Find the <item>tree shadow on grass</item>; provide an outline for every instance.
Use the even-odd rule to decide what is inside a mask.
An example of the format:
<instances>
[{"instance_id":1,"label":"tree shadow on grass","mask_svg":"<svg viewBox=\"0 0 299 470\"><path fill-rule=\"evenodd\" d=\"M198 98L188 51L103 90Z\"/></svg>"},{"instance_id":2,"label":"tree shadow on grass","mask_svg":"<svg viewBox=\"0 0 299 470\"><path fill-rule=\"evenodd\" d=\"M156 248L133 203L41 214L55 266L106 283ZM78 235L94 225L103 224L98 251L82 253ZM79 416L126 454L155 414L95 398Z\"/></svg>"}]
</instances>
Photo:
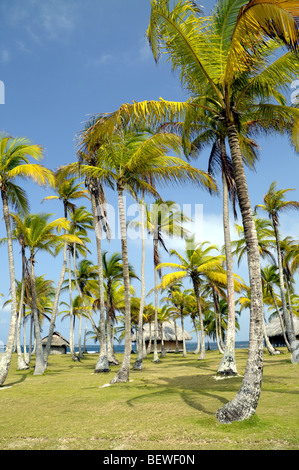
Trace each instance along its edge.
<instances>
[{"instance_id":1,"label":"tree shadow on grass","mask_svg":"<svg viewBox=\"0 0 299 470\"><path fill-rule=\"evenodd\" d=\"M218 404L213 411L209 410L207 406L204 405L204 399L211 399L221 403L221 405L225 404L229 401L222 395L218 393L219 389L219 384L211 376L192 376L180 376L172 378L161 377L157 380L166 382L166 385L154 381L150 383L151 388L156 387L160 389L157 391L142 394L128 400L127 401L128 406L133 407L140 401L150 401L152 399L156 401L158 396L164 400L167 395L172 399L171 395L179 395L184 402L189 406L204 414L214 416L219 406ZM235 393L238 391L241 381L241 377L234 377L230 383L225 383L221 391Z\"/></svg>"},{"instance_id":2,"label":"tree shadow on grass","mask_svg":"<svg viewBox=\"0 0 299 470\"><path fill-rule=\"evenodd\" d=\"M3 384L4 385L0 387L0 389L4 389L10 387L11 387L18 384L24 382L27 377L28 374L22 374L22 376L18 379L20 380L16 380L16 381Z\"/></svg>"}]
</instances>

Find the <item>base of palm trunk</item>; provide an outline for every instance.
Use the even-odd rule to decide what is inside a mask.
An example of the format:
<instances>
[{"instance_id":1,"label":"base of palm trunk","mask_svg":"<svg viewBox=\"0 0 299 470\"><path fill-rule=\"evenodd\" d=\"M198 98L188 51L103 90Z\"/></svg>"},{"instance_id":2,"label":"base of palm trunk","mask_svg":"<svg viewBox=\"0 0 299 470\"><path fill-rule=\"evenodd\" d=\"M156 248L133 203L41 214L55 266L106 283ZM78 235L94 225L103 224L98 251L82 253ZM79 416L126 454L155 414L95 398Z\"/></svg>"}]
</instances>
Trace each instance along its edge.
<instances>
[{"instance_id":1,"label":"base of palm trunk","mask_svg":"<svg viewBox=\"0 0 299 470\"><path fill-rule=\"evenodd\" d=\"M127 382L129 379L129 368L125 367L121 367L120 369L114 378L111 380L110 384L121 383Z\"/></svg>"},{"instance_id":2,"label":"base of palm trunk","mask_svg":"<svg viewBox=\"0 0 299 470\"><path fill-rule=\"evenodd\" d=\"M205 353L201 353L198 359L199 360L204 360L205 358Z\"/></svg>"},{"instance_id":3,"label":"base of palm trunk","mask_svg":"<svg viewBox=\"0 0 299 470\"><path fill-rule=\"evenodd\" d=\"M225 354L222 360L218 369L217 374L219 376L227 377L236 376L237 374L237 370L234 356Z\"/></svg>"},{"instance_id":4,"label":"base of palm trunk","mask_svg":"<svg viewBox=\"0 0 299 470\"><path fill-rule=\"evenodd\" d=\"M143 368L143 359L136 359L136 360L133 367L134 370L142 370Z\"/></svg>"},{"instance_id":5,"label":"base of palm trunk","mask_svg":"<svg viewBox=\"0 0 299 470\"><path fill-rule=\"evenodd\" d=\"M28 370L30 367L29 366L22 357L19 357L18 360L18 365L17 370Z\"/></svg>"},{"instance_id":6,"label":"base of palm trunk","mask_svg":"<svg viewBox=\"0 0 299 470\"><path fill-rule=\"evenodd\" d=\"M103 355L104 356L100 356L96 365L94 372L97 373L105 373L110 371L108 360L107 356Z\"/></svg>"},{"instance_id":7,"label":"base of palm trunk","mask_svg":"<svg viewBox=\"0 0 299 470\"><path fill-rule=\"evenodd\" d=\"M229 424L236 421L242 421L248 419L254 415L256 410L259 398L259 394L258 387L255 389L249 386L243 385L240 389L236 396L229 402L217 411L216 416L219 423L225 424Z\"/></svg>"},{"instance_id":8,"label":"base of palm trunk","mask_svg":"<svg viewBox=\"0 0 299 470\"><path fill-rule=\"evenodd\" d=\"M46 369L46 364L36 364L34 370L33 376L34 374L34 376L43 375Z\"/></svg>"},{"instance_id":9,"label":"base of palm trunk","mask_svg":"<svg viewBox=\"0 0 299 470\"><path fill-rule=\"evenodd\" d=\"M108 359L109 365L116 365L116 366L120 364L119 362L114 355L111 355Z\"/></svg>"}]
</instances>

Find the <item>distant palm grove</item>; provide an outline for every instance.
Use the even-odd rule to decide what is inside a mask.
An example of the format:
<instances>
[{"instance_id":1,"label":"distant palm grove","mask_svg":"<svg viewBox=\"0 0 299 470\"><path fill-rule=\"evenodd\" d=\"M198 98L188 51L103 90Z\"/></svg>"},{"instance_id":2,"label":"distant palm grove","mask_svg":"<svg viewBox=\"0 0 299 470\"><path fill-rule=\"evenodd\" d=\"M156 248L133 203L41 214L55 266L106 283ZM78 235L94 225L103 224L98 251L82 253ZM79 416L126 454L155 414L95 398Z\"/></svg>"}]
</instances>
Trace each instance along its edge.
<instances>
[{"instance_id":1,"label":"distant palm grove","mask_svg":"<svg viewBox=\"0 0 299 470\"><path fill-rule=\"evenodd\" d=\"M144 358L150 353L157 368L166 352L159 343L164 324L170 320L184 332L184 320L190 316L198 341L194 360L206 361L206 338L217 341L221 359L216 374L225 378L239 373L235 358L235 334L238 328L238 316L245 307L250 310L249 343L247 365L241 386L236 396L215 412L220 424L247 419L255 413L261 392L264 354L280 354L267 337L264 318L265 309L279 319L291 362L299 362L299 348L294 325L299 313L299 299L294 278L299 266L299 243L289 236L282 239L279 222L281 212L299 209L299 203L291 198L291 188L281 188L275 180L264 192L264 198L255 208L251 205L244 167L253 168L259 152L259 136L285 135L294 150L299 153L299 101L288 105L291 84L299 75L299 4L297 0L219 0L207 17L194 0L151 0L151 9L147 37L155 61L165 57L189 97L186 102L157 100L121 104L112 114L102 110L90 119L83 129L78 129L76 155L73 162L51 170L42 165L43 149L26 138L4 135L0 136L0 187L6 236L0 241L8 248L10 296L4 304L12 310L5 352L0 359L0 387L4 384L8 374L13 353L18 352L18 369L34 368L34 376L47 373L49 355L58 315L64 315L69 325L70 362L84 361L86 331L90 330L100 345L100 352L95 362L95 373L109 372L111 364L119 366L111 384L129 381L131 369L142 370ZM188 230L191 221L174 201L161 199L158 188L174 184L179 187L191 185L222 197L224 246L215 246ZM42 208L52 199L61 200L61 212L54 217L46 212L30 213L28 196L21 185L28 180L49 189ZM111 232L106 187L117 194L117 214L121 233L118 253L108 250ZM36 273L36 266L41 252L47 252L57 267L58 283ZM128 253L128 232L131 227L139 230L142 255L139 266L131 264ZM131 223L127 218L124 201L126 194L140 206L139 219ZM145 253L148 248L152 253L153 283L145 284ZM231 239L229 213L239 213L243 224L236 226L238 239ZM241 259L248 263L249 286L234 272ZM114 340L116 333L125 341L121 365L115 357ZM183 238L186 250L180 251L171 246L172 236ZM194 163L206 147L211 157L198 168ZM136 334L137 357L132 361L132 333ZM151 335L146 348L143 331L147 324ZM74 346L75 327L79 335L79 353ZM16 279L15 269L17 265L22 267L22 279ZM41 325L47 332L47 344L42 344ZM141 289L138 297L132 285L132 279ZM25 324L30 324L30 336L25 336ZM154 302L148 303L148 293L153 293ZM62 302L61 293L67 294L68 301ZM145 237L150 237L152 244L145 244ZM169 261L161 262L161 252ZM183 355L187 354L183 340ZM96 251L91 253L92 241Z\"/></svg>"}]
</instances>

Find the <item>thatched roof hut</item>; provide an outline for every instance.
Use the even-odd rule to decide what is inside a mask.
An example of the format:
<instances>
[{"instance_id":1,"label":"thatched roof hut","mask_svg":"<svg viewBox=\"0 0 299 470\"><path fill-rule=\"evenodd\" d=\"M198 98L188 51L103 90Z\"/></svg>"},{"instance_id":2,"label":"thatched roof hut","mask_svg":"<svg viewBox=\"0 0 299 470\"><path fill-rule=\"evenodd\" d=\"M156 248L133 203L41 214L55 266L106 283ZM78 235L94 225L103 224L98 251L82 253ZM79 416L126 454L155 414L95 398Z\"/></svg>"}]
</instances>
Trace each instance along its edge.
<instances>
[{"instance_id":1,"label":"thatched roof hut","mask_svg":"<svg viewBox=\"0 0 299 470\"><path fill-rule=\"evenodd\" d=\"M53 335L51 345L50 354L54 354L58 355L62 354L66 354L67 350L67 347L69 347L69 342L58 332L54 332ZM42 340L42 347L46 347L48 336L44 338Z\"/></svg>"},{"instance_id":2,"label":"thatched roof hut","mask_svg":"<svg viewBox=\"0 0 299 470\"><path fill-rule=\"evenodd\" d=\"M279 346L286 346L283 335L280 320L278 316L275 316L266 326L266 332L269 339L272 345L276 347ZM293 315L295 334L297 339L299 339L299 317Z\"/></svg>"},{"instance_id":3,"label":"thatched roof hut","mask_svg":"<svg viewBox=\"0 0 299 470\"><path fill-rule=\"evenodd\" d=\"M183 350L183 330L176 321L176 329L173 321L168 321L163 323L163 329L162 327L163 335L164 346L166 352L176 352L176 335L179 350ZM154 340L154 327L153 323L150 325L147 323L143 325L143 339L147 348L151 338L152 344ZM161 326L159 325L158 329L158 333L157 342L158 350L161 350L162 337L161 334ZM184 329L184 338L186 342L192 340L192 336ZM132 337L132 342L136 342L137 336L135 332ZM151 350L153 350L153 345L152 346Z\"/></svg>"}]
</instances>

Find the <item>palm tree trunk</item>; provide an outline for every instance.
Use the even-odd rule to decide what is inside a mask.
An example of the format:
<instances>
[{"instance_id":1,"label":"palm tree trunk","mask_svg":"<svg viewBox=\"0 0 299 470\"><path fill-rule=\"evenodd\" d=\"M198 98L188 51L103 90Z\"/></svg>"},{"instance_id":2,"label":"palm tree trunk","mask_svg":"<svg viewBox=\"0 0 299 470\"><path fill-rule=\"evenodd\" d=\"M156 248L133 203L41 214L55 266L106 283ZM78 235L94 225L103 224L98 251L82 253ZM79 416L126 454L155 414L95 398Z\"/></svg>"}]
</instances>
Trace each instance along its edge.
<instances>
[{"instance_id":1,"label":"palm tree trunk","mask_svg":"<svg viewBox=\"0 0 299 470\"><path fill-rule=\"evenodd\" d=\"M60 294L65 275L67 264L67 245L66 241L64 245L63 258L63 262L61 271L59 279L56 290L52 309L52 313L50 323L48 335L47 342L44 353L44 357L46 362L47 363L50 352L53 335L54 331L58 308Z\"/></svg>"},{"instance_id":2,"label":"palm tree trunk","mask_svg":"<svg viewBox=\"0 0 299 470\"><path fill-rule=\"evenodd\" d=\"M152 336L151 321L149 321L149 340L147 350L147 354L150 354L151 353L152 345Z\"/></svg>"},{"instance_id":3,"label":"palm tree trunk","mask_svg":"<svg viewBox=\"0 0 299 470\"><path fill-rule=\"evenodd\" d=\"M133 368L138 370L142 370L143 366L143 315L145 300L145 216L144 197L144 193L142 194L141 209L141 227L142 247L141 270L141 288L140 305L138 327L138 335L137 339L138 343L137 351L138 353L137 358L133 367Z\"/></svg>"},{"instance_id":4,"label":"palm tree trunk","mask_svg":"<svg viewBox=\"0 0 299 470\"><path fill-rule=\"evenodd\" d=\"M197 346L195 350L194 349L193 354L198 354L200 350L200 341L198 329L197 327L195 318L193 318L193 323L196 335L197 341Z\"/></svg>"},{"instance_id":5,"label":"palm tree trunk","mask_svg":"<svg viewBox=\"0 0 299 470\"><path fill-rule=\"evenodd\" d=\"M177 324L175 318L174 321L174 325L175 337L176 347L175 352L178 353L179 353L178 339L177 330Z\"/></svg>"},{"instance_id":6,"label":"palm tree trunk","mask_svg":"<svg viewBox=\"0 0 299 470\"><path fill-rule=\"evenodd\" d=\"M132 346L131 341L131 316L130 293L130 281L129 268L127 244L127 238L126 219L124 207L123 192L123 188L121 184L118 184L117 191L118 189L118 201L121 236L122 255L123 267L124 292L125 300L125 346L122 365L116 376L112 379L111 383L121 382L125 382L129 380L130 364Z\"/></svg>"},{"instance_id":7,"label":"palm tree trunk","mask_svg":"<svg viewBox=\"0 0 299 470\"><path fill-rule=\"evenodd\" d=\"M278 260L279 276L279 281L280 287L283 316L285 323L286 327L286 331L290 347L291 353L295 352L297 343L296 341L296 337L293 327L292 329L292 324L290 316L287 309L286 298L286 294L284 282L283 269L281 252L280 247L279 233L278 231L277 222L273 219L273 224L276 242L277 256ZM297 361L299 361L299 354L298 356L294 354L294 358L297 357Z\"/></svg>"},{"instance_id":8,"label":"palm tree trunk","mask_svg":"<svg viewBox=\"0 0 299 470\"><path fill-rule=\"evenodd\" d=\"M24 355L24 359L26 364L29 365L29 350L27 353L26 334L26 316L25 305L23 308L23 341Z\"/></svg>"},{"instance_id":9,"label":"palm tree trunk","mask_svg":"<svg viewBox=\"0 0 299 470\"><path fill-rule=\"evenodd\" d=\"M33 255L31 255L30 262L31 269L30 276L31 289L32 301L32 306L34 322L34 329L36 345L35 352L35 364L34 375L41 375L45 372L46 368L46 363L44 359L44 355L41 337L40 327L38 315L37 305L36 290L35 281L34 264L34 260Z\"/></svg>"},{"instance_id":10,"label":"palm tree trunk","mask_svg":"<svg viewBox=\"0 0 299 470\"><path fill-rule=\"evenodd\" d=\"M6 228L7 238L8 253L9 269L10 283L11 299L11 315L10 324L6 346L5 353L4 353L0 362L0 387L4 383L7 377L10 365L15 342L16 333L17 325L17 298L16 294L15 273L12 238L9 210L8 200L6 191L2 189L1 194L3 206L3 214Z\"/></svg>"},{"instance_id":11,"label":"palm tree trunk","mask_svg":"<svg viewBox=\"0 0 299 470\"><path fill-rule=\"evenodd\" d=\"M205 359L205 341L204 328L203 321L202 308L201 310L199 291L198 283L196 279L192 279L197 305L198 312L200 321L201 336L201 340L200 353L199 360Z\"/></svg>"},{"instance_id":12,"label":"palm tree trunk","mask_svg":"<svg viewBox=\"0 0 299 470\"><path fill-rule=\"evenodd\" d=\"M184 318L183 313L181 308L181 324L182 332L183 348L183 357L186 357L187 356L186 349L185 337L184 326Z\"/></svg>"},{"instance_id":13,"label":"palm tree trunk","mask_svg":"<svg viewBox=\"0 0 299 470\"><path fill-rule=\"evenodd\" d=\"M111 310L111 304L112 300L111 295L111 281L112 280L108 279L107 286L107 296L106 311L107 333L107 348L108 360L109 364L119 365L119 361L116 358L114 354L112 343L112 337L113 335L112 330L112 326L111 324L112 320L110 312Z\"/></svg>"},{"instance_id":14,"label":"palm tree trunk","mask_svg":"<svg viewBox=\"0 0 299 470\"><path fill-rule=\"evenodd\" d=\"M18 370L26 370L30 368L24 359L24 358L21 351L21 328L23 312L25 314L23 302L24 302L25 280L26 263L25 252L25 248L23 243L21 241L22 264L22 271L21 292L18 317L17 336L17 342L18 364Z\"/></svg>"},{"instance_id":15,"label":"palm tree trunk","mask_svg":"<svg viewBox=\"0 0 299 470\"><path fill-rule=\"evenodd\" d=\"M69 347L72 360L76 362L76 361L80 360L79 359L75 353L74 346L74 320L73 303L72 288L71 275L72 259L71 246L69 246L69 265L68 274L69 280L68 278L69 284L69 292L70 312L70 342L69 340L70 345Z\"/></svg>"},{"instance_id":16,"label":"palm tree trunk","mask_svg":"<svg viewBox=\"0 0 299 470\"><path fill-rule=\"evenodd\" d=\"M270 355L276 355L280 354L280 351L277 351L272 345L270 341L266 332L265 321L263 327L264 338L266 345L268 351Z\"/></svg>"},{"instance_id":17,"label":"palm tree trunk","mask_svg":"<svg viewBox=\"0 0 299 470\"><path fill-rule=\"evenodd\" d=\"M157 273L156 267L155 265L154 267L154 281L155 295L154 293L155 301L155 306L154 327L154 355L153 362L155 363L159 363L160 361L158 354L157 342L158 336L158 297L157 284L158 286ZM155 258L155 253L157 253L158 249L158 241L155 237L154 242L154 260Z\"/></svg>"},{"instance_id":18,"label":"palm tree trunk","mask_svg":"<svg viewBox=\"0 0 299 470\"><path fill-rule=\"evenodd\" d=\"M246 368L241 386L236 396L229 402L217 411L216 415L220 423L230 423L234 421L241 421L252 416L255 412L257 407L261 389L263 370L263 301L260 262L257 235L247 185L242 156L238 138L238 133L235 125L231 123L228 127L228 137L233 166L239 204L241 212L247 251L248 266L251 292L250 319L248 358Z\"/></svg>"},{"instance_id":19,"label":"palm tree trunk","mask_svg":"<svg viewBox=\"0 0 299 470\"><path fill-rule=\"evenodd\" d=\"M215 288L213 287L212 286L213 298L214 307L215 321L215 325L216 341L219 352L222 354L224 353L220 340L219 335L220 328L219 327L219 319L218 306L218 302L216 296Z\"/></svg>"},{"instance_id":20,"label":"palm tree trunk","mask_svg":"<svg viewBox=\"0 0 299 470\"><path fill-rule=\"evenodd\" d=\"M107 353L107 349L105 329L105 312L104 289L103 267L102 262L102 254L101 243L102 233L101 222L98 216L97 209L97 203L101 203L97 199L96 195L98 194L97 189L98 185L96 181L89 182L89 189L91 197L92 213L93 213L95 233L96 237L97 255L99 282L100 311L100 352L97 363L95 369L95 373L106 372L110 371Z\"/></svg>"},{"instance_id":21,"label":"palm tree trunk","mask_svg":"<svg viewBox=\"0 0 299 470\"><path fill-rule=\"evenodd\" d=\"M234 290L233 261L231 246L231 241L229 223L229 198L227 182L224 172L222 172L223 190L223 217L224 243L226 260L227 278L227 301L228 309L227 332L224 354L218 369L217 374L223 376L233 376L237 374L237 371L235 359L235 313Z\"/></svg>"}]
</instances>

